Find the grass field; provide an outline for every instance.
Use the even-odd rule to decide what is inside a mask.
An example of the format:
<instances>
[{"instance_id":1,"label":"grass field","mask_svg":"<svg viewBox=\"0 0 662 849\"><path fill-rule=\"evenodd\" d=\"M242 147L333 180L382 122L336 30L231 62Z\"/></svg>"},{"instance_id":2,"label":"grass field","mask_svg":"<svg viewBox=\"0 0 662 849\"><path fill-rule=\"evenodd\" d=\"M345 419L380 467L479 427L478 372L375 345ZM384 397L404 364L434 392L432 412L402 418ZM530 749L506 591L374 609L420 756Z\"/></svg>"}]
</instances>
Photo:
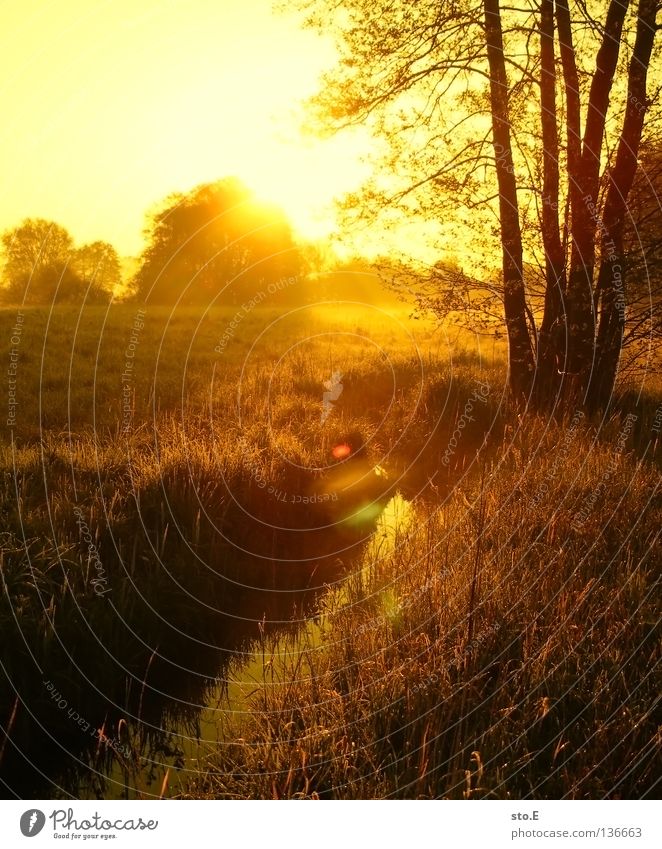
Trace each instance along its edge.
<instances>
[{"instance_id":1,"label":"grass field","mask_svg":"<svg viewBox=\"0 0 662 849\"><path fill-rule=\"evenodd\" d=\"M103 308L1 311L0 322L14 385L2 440L2 649L0 775L9 796L72 795L83 791L115 796L112 774L139 788L147 757L175 766L181 760L172 718L193 724L212 687L232 679L251 656L262 657L260 677L239 714L222 713L223 739L187 770L165 772L162 793L208 797L630 797L651 794L659 777L659 599L661 507L659 394L628 392L606 422L520 420L507 408L503 344L408 319L407 312L348 304L301 308L288 314L262 307L178 313L126 304ZM324 382L341 371L343 390L322 425ZM409 504L401 521L387 530L382 509ZM347 444L352 453L346 460L332 451Z\"/></svg>"}]
</instances>

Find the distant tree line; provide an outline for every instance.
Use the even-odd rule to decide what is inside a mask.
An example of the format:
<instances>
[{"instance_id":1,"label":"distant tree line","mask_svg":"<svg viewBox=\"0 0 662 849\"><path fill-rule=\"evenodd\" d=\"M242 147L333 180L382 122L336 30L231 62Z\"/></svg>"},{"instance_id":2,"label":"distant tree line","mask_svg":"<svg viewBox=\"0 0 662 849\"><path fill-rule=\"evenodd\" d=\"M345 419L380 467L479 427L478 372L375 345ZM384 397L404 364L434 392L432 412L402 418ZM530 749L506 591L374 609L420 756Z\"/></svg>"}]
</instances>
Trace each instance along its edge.
<instances>
[{"instance_id":1,"label":"distant tree line","mask_svg":"<svg viewBox=\"0 0 662 849\"><path fill-rule=\"evenodd\" d=\"M85 301L97 303L107 302L121 279L120 263L116 250L107 242L97 241L77 247L68 231L57 223L40 218L27 218L21 224L2 233L3 263L3 284L0 294L4 302L28 304L79 303Z\"/></svg>"},{"instance_id":2,"label":"distant tree line","mask_svg":"<svg viewBox=\"0 0 662 849\"><path fill-rule=\"evenodd\" d=\"M282 210L272 204L260 203L237 178L227 178L217 182L200 185L188 192L171 194L149 215L145 235L146 246L138 260L137 270L121 293L125 297L136 297L150 304L176 305L206 304L226 305L239 304L271 284L280 300L301 296L292 282L309 264L294 239L290 225ZM40 218L29 218L2 234L3 257L1 298L5 303L43 304L81 302L107 302L122 283L121 265L115 247L100 240L77 248L68 231L57 223ZM291 284L275 286L284 280Z\"/></svg>"},{"instance_id":3,"label":"distant tree line","mask_svg":"<svg viewBox=\"0 0 662 849\"><path fill-rule=\"evenodd\" d=\"M297 241L283 211L275 205L260 202L246 186L235 177L202 184L185 193L170 194L148 214L143 254L122 264L114 247L107 242L97 241L77 247L67 230L55 222L31 217L1 235L3 252L1 300L6 303L49 305L55 303L107 303L113 296L123 299L137 299L146 304L173 306L238 306L266 293L265 304L272 306L331 299L375 303L396 300L393 292L383 285L385 274L376 272L379 264L357 257L341 261L328 246ZM134 265L126 281L122 279L122 267ZM393 272L387 259L380 263Z\"/></svg>"}]
</instances>

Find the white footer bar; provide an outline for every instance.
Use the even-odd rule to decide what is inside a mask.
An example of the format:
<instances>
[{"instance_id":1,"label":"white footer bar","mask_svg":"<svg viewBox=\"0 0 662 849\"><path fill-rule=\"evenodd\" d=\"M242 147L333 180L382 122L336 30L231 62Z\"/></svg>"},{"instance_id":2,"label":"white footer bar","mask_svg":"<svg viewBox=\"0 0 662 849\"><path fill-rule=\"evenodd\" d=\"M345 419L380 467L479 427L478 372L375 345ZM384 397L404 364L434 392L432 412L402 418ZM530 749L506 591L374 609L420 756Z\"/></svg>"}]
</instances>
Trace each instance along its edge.
<instances>
[{"instance_id":1,"label":"white footer bar","mask_svg":"<svg viewBox=\"0 0 662 849\"><path fill-rule=\"evenodd\" d=\"M82 801L11 801L0 803L0 846L7 849L72 844L125 847L216 847L280 849L401 849L410 847L498 849L504 847L598 846L643 849L662 847L662 806L657 801L546 801L534 802L488 801L365 801L307 803L256 801Z\"/></svg>"}]
</instances>

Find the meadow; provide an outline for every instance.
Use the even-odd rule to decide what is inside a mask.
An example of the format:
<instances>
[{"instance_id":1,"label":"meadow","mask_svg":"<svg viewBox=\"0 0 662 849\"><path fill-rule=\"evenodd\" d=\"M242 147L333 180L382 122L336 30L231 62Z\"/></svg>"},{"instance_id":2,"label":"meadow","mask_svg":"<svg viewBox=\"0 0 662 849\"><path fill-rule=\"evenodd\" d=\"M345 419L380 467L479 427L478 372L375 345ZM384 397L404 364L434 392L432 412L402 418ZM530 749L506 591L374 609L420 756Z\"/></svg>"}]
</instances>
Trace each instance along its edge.
<instances>
[{"instance_id":1,"label":"meadow","mask_svg":"<svg viewBox=\"0 0 662 849\"><path fill-rule=\"evenodd\" d=\"M31 309L0 311L14 384L2 440L0 657L5 675L0 695L0 779L8 796L155 795L232 798L640 797L652 794L659 780L659 681L660 386L622 387L620 400L606 420L545 421L521 417L508 407L503 342L409 318L407 309L344 303L283 310L259 304L200 312L117 304L106 307ZM182 757L181 728L192 734L212 691L226 699L242 668L257 662L258 673L238 711L221 702L216 711L223 733L194 761ZM322 423L324 386L340 371L343 391ZM154 790L143 777L151 771L160 775ZM384 522L399 503L403 516Z\"/></svg>"}]
</instances>

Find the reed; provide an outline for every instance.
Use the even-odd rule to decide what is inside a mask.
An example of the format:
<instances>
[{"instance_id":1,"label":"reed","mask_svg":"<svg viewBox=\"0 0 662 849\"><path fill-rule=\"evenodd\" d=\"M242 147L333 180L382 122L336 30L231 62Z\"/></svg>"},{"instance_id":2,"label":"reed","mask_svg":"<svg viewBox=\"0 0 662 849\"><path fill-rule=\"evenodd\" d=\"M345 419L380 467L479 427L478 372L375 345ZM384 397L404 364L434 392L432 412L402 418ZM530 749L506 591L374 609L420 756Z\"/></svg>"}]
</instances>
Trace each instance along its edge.
<instances>
[{"instance_id":1,"label":"reed","mask_svg":"<svg viewBox=\"0 0 662 849\"><path fill-rule=\"evenodd\" d=\"M148 730L164 721L157 697L178 668L200 682L182 702L203 700L224 640L248 656L260 636L265 673L253 697L254 711L241 718L184 793L222 797L541 796L646 795L653 785L659 634L654 606L659 577L659 444L651 437L660 398L623 393L620 408L607 422L582 422L575 431L542 421L521 426L504 404L505 370L497 358L486 364L467 338L460 338L451 358L438 352L435 330L421 324L414 341L383 326L364 326L358 313L322 318L298 328L303 336L341 326L380 344L320 347L286 361L275 374L273 363L291 341L290 331L269 340L244 370L248 341L270 322L268 311L247 317L232 356L216 358L213 348L230 311L207 315L148 313L136 353L130 427L124 432L121 377L133 306L99 309L26 310L17 375L21 404L15 427L0 446L0 550L2 662L0 771L14 792L35 797L58 793L53 776L73 788L80 769L119 767L128 789L149 745L157 759L173 752L171 743ZM275 500L262 481L288 492L305 492L348 432L366 437L366 465L384 464L383 495L416 499L417 521L398 531L397 545L379 530L367 546L365 567L337 572L337 537L318 534L310 545L297 530L335 519L314 508ZM313 601L273 612L279 627L255 631L276 585L305 593L316 583ZM344 392L321 432L322 383L334 365L343 369ZM330 561L312 577L287 558ZM317 637L286 622L293 617L321 622ZM629 411L637 417L617 458L613 455ZM20 771L21 751L47 774ZM172 769L159 792L180 792ZM352 530L341 541L347 550L365 537ZM13 312L0 310L0 329L11 327ZM231 615L242 610L251 627ZM378 345L389 351L387 369Z\"/></svg>"}]
</instances>

